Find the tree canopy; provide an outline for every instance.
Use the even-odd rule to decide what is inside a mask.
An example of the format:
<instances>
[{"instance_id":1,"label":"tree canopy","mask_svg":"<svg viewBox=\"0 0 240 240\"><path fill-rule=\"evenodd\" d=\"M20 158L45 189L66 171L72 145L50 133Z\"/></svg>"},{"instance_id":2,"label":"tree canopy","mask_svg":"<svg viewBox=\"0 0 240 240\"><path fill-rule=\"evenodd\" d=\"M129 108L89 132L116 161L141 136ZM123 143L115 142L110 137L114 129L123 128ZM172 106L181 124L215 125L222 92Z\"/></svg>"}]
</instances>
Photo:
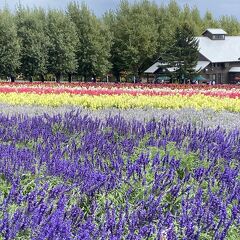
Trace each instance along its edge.
<instances>
[{"instance_id":1,"label":"tree canopy","mask_svg":"<svg viewBox=\"0 0 240 240\"><path fill-rule=\"evenodd\" d=\"M101 76L107 73L110 69L111 64L110 63L111 35L108 27L103 21L98 19L88 8L85 4L79 5L76 1L69 4L67 13L71 20L75 25L77 33L78 42L76 50L78 65L78 74L85 78L90 77L96 78L96 76Z\"/></svg>"},{"instance_id":2,"label":"tree canopy","mask_svg":"<svg viewBox=\"0 0 240 240\"><path fill-rule=\"evenodd\" d=\"M110 73L119 81L121 73L136 76L131 80L140 78L143 72L162 55L169 51L172 55L166 60L172 64L171 56L179 61L181 55L185 67L181 67L182 75L188 76L196 61L196 47L197 43L193 41L196 36L200 36L206 28L223 28L230 35L240 35L240 23L235 16L222 16L217 20L209 10L202 17L198 8L187 5L180 7L175 0L171 0L168 4L159 5L149 0L141 0L131 3L127 0L122 0L116 9L108 11L101 17L96 16L85 4L81 4L77 1L70 2L66 10L47 10L18 6L16 11L11 12L7 9L0 10L0 75L5 76L13 76L17 73L22 74L32 82L33 77L39 76L43 79L45 74L54 74L58 82L62 76L68 76L69 82L73 74L77 75L78 79L94 79L105 76ZM185 41L186 45L180 48L176 46ZM192 49L191 57L187 57L187 53ZM191 41L185 39L191 36Z\"/></svg>"},{"instance_id":3,"label":"tree canopy","mask_svg":"<svg viewBox=\"0 0 240 240\"><path fill-rule=\"evenodd\" d=\"M182 83L186 83L186 79L192 79L196 74L195 68L197 64L199 52L198 51L198 41L195 37L193 27L186 22L177 27L167 50L162 56L162 61L166 63L168 67L174 69L172 75L177 82Z\"/></svg>"},{"instance_id":4,"label":"tree canopy","mask_svg":"<svg viewBox=\"0 0 240 240\"><path fill-rule=\"evenodd\" d=\"M61 74L66 73L64 74L72 73L76 72L77 68L77 60L76 56L78 40L77 33L74 23L70 19L67 15L63 14L63 12L56 10L49 10L47 18L47 34L50 40L50 43L48 49L49 62L48 66L49 72L55 74L57 82L60 82Z\"/></svg>"},{"instance_id":5,"label":"tree canopy","mask_svg":"<svg viewBox=\"0 0 240 240\"><path fill-rule=\"evenodd\" d=\"M144 0L131 5L126 1L122 1L117 12L113 14L112 21L110 27L113 32L113 39L112 58L113 70L116 75L121 71L125 70L131 72L136 75L138 75L142 73L144 65L148 60L153 58L154 55L156 55L158 43L157 44L158 36L158 27L156 23L156 19L148 14L157 8L156 4Z\"/></svg>"},{"instance_id":6,"label":"tree canopy","mask_svg":"<svg viewBox=\"0 0 240 240\"><path fill-rule=\"evenodd\" d=\"M21 50L20 54L21 66L19 72L23 73L27 77L32 81L32 77L38 75L44 74L47 72L48 56L49 39L46 33L45 18L46 18L44 10L39 9L35 9L32 11L27 8L19 7L16 13L16 21L18 37L20 41L21 45Z\"/></svg>"},{"instance_id":7,"label":"tree canopy","mask_svg":"<svg viewBox=\"0 0 240 240\"><path fill-rule=\"evenodd\" d=\"M5 10L0 11L0 74L3 75L11 76L12 80L14 80L13 76L15 75L20 65L20 53L21 49L20 45L20 41L17 35L17 31L14 19L11 14L7 9L3 9Z\"/></svg>"}]
</instances>

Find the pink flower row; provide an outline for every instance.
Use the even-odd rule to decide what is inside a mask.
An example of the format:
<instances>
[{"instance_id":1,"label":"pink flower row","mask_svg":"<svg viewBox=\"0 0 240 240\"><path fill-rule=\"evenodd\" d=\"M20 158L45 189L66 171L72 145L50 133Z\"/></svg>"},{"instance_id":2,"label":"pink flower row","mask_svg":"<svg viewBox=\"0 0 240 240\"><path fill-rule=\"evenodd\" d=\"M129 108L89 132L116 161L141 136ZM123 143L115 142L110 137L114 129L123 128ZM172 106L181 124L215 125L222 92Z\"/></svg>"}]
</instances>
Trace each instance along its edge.
<instances>
[{"instance_id":1,"label":"pink flower row","mask_svg":"<svg viewBox=\"0 0 240 240\"><path fill-rule=\"evenodd\" d=\"M174 89L200 89L204 90L219 89L224 89L228 90L235 89L239 89L240 91L240 85L204 85L198 84L194 85L190 84L157 84L139 83L135 84L131 83L100 83L102 82L97 83L81 82L70 83L66 83L44 82L45 83L37 82L32 82L34 83L26 82L17 82L13 83L5 82L0 82L0 87L8 87L6 86L13 87L39 87L60 88L100 88L98 87L103 88L110 89L114 88L119 89L125 88L130 89L160 89L165 88Z\"/></svg>"},{"instance_id":2,"label":"pink flower row","mask_svg":"<svg viewBox=\"0 0 240 240\"><path fill-rule=\"evenodd\" d=\"M46 94L62 94L67 93L65 94L80 95L92 95L96 96L103 95L121 95L126 94L134 96L140 95L155 96L162 96L175 95L190 96L200 94L207 96L225 98L240 98L240 89L234 89L230 90L222 89L179 89L163 88L147 89L149 88L142 89L116 88L110 89L102 87L83 88L77 87L79 88L69 87L52 87L40 85L36 87L29 87L18 85L18 86L15 85L11 86L0 86L0 92L5 94L10 93L23 93Z\"/></svg>"}]
</instances>

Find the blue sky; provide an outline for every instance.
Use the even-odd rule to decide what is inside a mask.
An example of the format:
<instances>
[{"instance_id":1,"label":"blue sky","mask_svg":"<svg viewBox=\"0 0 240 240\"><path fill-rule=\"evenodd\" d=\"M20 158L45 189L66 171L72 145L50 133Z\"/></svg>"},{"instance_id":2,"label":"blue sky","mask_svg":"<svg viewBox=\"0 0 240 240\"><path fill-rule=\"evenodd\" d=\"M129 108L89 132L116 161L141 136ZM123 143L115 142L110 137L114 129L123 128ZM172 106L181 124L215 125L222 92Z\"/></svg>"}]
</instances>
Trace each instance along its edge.
<instances>
[{"instance_id":1,"label":"blue sky","mask_svg":"<svg viewBox=\"0 0 240 240\"><path fill-rule=\"evenodd\" d=\"M183 0L177 0L178 4L182 6L188 4L191 6L197 6L200 10L201 14L205 14L206 10L210 10L217 18L222 15L232 15L236 17L240 20L240 0L187 0L189 1ZM98 16L108 9L113 9L117 7L119 0L86 0L84 1ZM59 8L63 9L68 5L69 0L20 0L23 5L27 5L31 7L34 6L40 6L46 8ZM3 7L5 3L12 9L14 9L19 0L4 0L0 0L0 7ZM169 0L155 0L156 3L161 4L161 3L168 4ZM130 0L131 3L135 0Z\"/></svg>"}]
</instances>

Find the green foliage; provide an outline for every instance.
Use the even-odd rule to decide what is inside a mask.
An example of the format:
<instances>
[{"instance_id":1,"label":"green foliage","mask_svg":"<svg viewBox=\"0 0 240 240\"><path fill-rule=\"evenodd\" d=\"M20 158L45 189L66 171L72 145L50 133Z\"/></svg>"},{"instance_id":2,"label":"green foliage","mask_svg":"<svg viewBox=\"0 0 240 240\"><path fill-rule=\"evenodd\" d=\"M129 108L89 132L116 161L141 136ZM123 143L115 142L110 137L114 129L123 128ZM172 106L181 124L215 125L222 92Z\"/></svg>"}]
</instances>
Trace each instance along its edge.
<instances>
[{"instance_id":1,"label":"green foliage","mask_svg":"<svg viewBox=\"0 0 240 240\"><path fill-rule=\"evenodd\" d=\"M0 11L0 74L3 75L10 75L16 73L16 72L20 65L20 42L17 36L17 31L13 15L6 9Z\"/></svg>"},{"instance_id":2,"label":"green foliage","mask_svg":"<svg viewBox=\"0 0 240 240\"><path fill-rule=\"evenodd\" d=\"M111 65L109 60L110 56L111 41L111 37L110 32L107 25L102 21L97 18L88 8L85 4L80 5L76 2L71 2L68 7L68 15L73 23L75 24L77 30L78 42L77 48L78 70L78 74L85 77L92 77L101 76L105 74L109 71Z\"/></svg>"},{"instance_id":3,"label":"green foliage","mask_svg":"<svg viewBox=\"0 0 240 240\"><path fill-rule=\"evenodd\" d=\"M162 60L169 64L167 65L174 68L177 70L173 73L173 77L179 82L184 83L186 79L192 79L192 77L196 75L195 67L197 64L199 52L198 51L198 42L195 38L194 31L192 27L186 22L181 25L177 27L174 34L171 42L169 42L169 46L166 51L166 52L162 54Z\"/></svg>"},{"instance_id":4,"label":"green foliage","mask_svg":"<svg viewBox=\"0 0 240 240\"><path fill-rule=\"evenodd\" d=\"M8 195L11 188L11 184L8 182L6 180L4 176L5 175L0 175L0 194L1 192L0 199L0 205L7 196Z\"/></svg>"},{"instance_id":5,"label":"green foliage","mask_svg":"<svg viewBox=\"0 0 240 240\"><path fill-rule=\"evenodd\" d=\"M31 10L27 8L24 8L20 6L16 13L16 23L18 31L18 36L21 42L21 64L20 73L22 73L27 77L31 77L37 75L46 73L47 67L48 51L47 53L48 48L49 40L46 34L46 18L44 10L38 9Z\"/></svg>"},{"instance_id":6,"label":"green foliage","mask_svg":"<svg viewBox=\"0 0 240 240\"><path fill-rule=\"evenodd\" d=\"M204 27L205 29L210 28L218 28L219 26L219 22L215 19L214 18L211 12L209 11L208 10L205 14L205 15L203 19Z\"/></svg>"},{"instance_id":7,"label":"green foliage","mask_svg":"<svg viewBox=\"0 0 240 240\"><path fill-rule=\"evenodd\" d=\"M47 17L47 34L50 40L48 56L49 56L49 61L48 68L50 72L56 75L57 81L60 81L61 74L66 73L73 73L77 70L77 65L76 50L78 42L77 32L75 27L68 16L62 12L57 10L49 10Z\"/></svg>"},{"instance_id":8,"label":"green foliage","mask_svg":"<svg viewBox=\"0 0 240 240\"><path fill-rule=\"evenodd\" d=\"M229 240L235 240L239 238L240 234L240 229L235 226L232 226L229 231L226 239Z\"/></svg>"},{"instance_id":9,"label":"green foliage","mask_svg":"<svg viewBox=\"0 0 240 240\"><path fill-rule=\"evenodd\" d=\"M240 33L240 26L239 22L236 17L230 16L222 16L219 21L220 21L221 27L222 28L230 35L239 35Z\"/></svg>"},{"instance_id":10,"label":"green foliage","mask_svg":"<svg viewBox=\"0 0 240 240\"><path fill-rule=\"evenodd\" d=\"M112 55L113 71L118 74L120 71L125 70L133 73L137 75L142 74L144 64L148 59L152 59L154 55L156 55L157 46L158 30L155 17L148 13L158 10L157 9L157 6L151 2L143 0L144 1L136 2L131 6L127 1L121 1L119 8L116 13L111 24L111 28L114 36L113 41Z\"/></svg>"},{"instance_id":11,"label":"green foliage","mask_svg":"<svg viewBox=\"0 0 240 240\"><path fill-rule=\"evenodd\" d=\"M240 35L240 24L237 18L230 16L223 16L217 19L208 10L202 18L197 7L191 8L187 3L183 8L174 0L165 5L159 5L149 0L142 0L131 3L127 0L122 0L116 10L107 12L100 18L96 17L85 4L80 4L76 1L69 4L66 12L58 10L45 10L36 8L30 9L20 5L13 14L8 9L0 10L0 75L13 75L17 73L22 74L31 80L35 77L51 74L56 75L56 80L60 81L61 75L66 74L71 75L76 73L85 79L103 77L111 71L119 82L121 75L131 75L133 80L140 76L161 54L165 54L169 57L165 60L171 63L170 66L179 67L179 71L172 77L181 82L185 78L191 78L194 74L193 67L196 63L196 42L192 41L192 37L199 36L208 28L222 28L230 35ZM183 39L191 38L187 45L182 45ZM180 61L185 62L180 65Z\"/></svg>"},{"instance_id":12,"label":"green foliage","mask_svg":"<svg viewBox=\"0 0 240 240\"><path fill-rule=\"evenodd\" d=\"M27 230L19 232L15 238L15 240L30 240L31 238L31 231L30 230Z\"/></svg>"}]
</instances>

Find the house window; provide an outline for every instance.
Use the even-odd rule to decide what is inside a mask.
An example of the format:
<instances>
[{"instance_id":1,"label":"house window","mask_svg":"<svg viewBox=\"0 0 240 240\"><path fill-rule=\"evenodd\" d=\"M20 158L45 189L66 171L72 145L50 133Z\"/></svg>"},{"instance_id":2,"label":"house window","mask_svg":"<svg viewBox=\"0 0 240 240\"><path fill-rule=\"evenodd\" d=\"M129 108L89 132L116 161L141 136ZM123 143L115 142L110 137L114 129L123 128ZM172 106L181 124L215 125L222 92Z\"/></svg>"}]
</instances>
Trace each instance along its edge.
<instances>
[{"instance_id":1,"label":"house window","mask_svg":"<svg viewBox=\"0 0 240 240\"><path fill-rule=\"evenodd\" d=\"M225 39L225 35L213 35L212 39L213 38L215 40L224 40Z\"/></svg>"},{"instance_id":2,"label":"house window","mask_svg":"<svg viewBox=\"0 0 240 240\"><path fill-rule=\"evenodd\" d=\"M221 67L223 65L220 63L212 63L212 67L215 67L213 68L217 67Z\"/></svg>"},{"instance_id":3,"label":"house window","mask_svg":"<svg viewBox=\"0 0 240 240\"><path fill-rule=\"evenodd\" d=\"M210 80L216 81L216 74L212 74L212 79Z\"/></svg>"},{"instance_id":4,"label":"house window","mask_svg":"<svg viewBox=\"0 0 240 240\"><path fill-rule=\"evenodd\" d=\"M226 63L224 64L225 68L227 68L231 65L228 63Z\"/></svg>"}]
</instances>

